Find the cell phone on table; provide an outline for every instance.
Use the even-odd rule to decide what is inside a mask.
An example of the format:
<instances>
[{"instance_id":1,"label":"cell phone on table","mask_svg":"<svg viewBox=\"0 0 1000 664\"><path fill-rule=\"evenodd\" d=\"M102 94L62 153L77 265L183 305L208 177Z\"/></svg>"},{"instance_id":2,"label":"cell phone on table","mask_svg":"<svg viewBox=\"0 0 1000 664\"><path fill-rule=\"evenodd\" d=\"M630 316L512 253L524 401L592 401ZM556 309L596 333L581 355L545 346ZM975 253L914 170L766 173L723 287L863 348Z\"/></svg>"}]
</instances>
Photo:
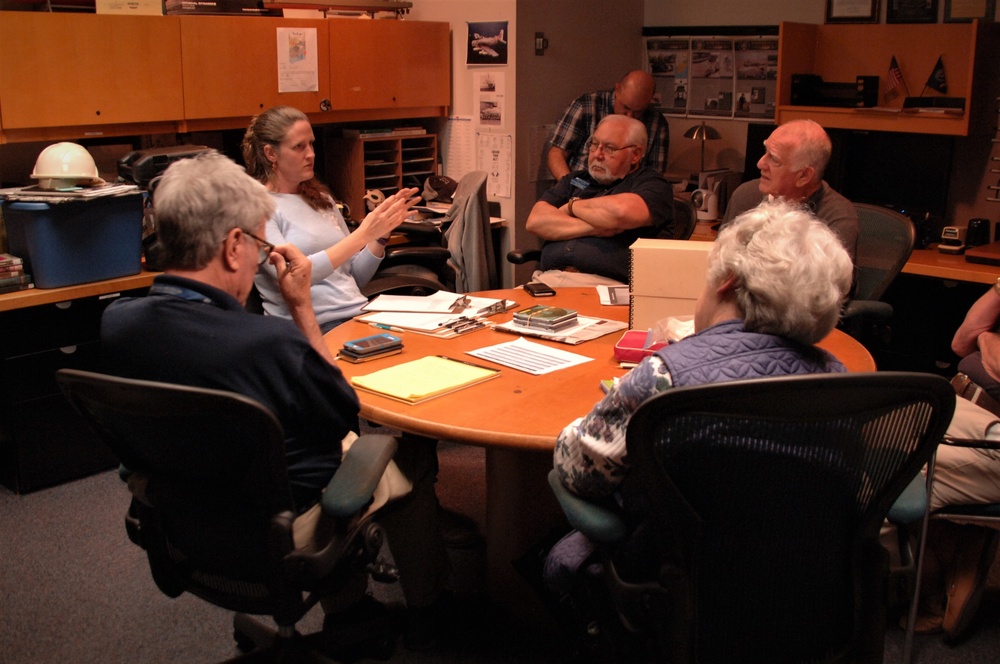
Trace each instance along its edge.
<instances>
[{"instance_id":1,"label":"cell phone on table","mask_svg":"<svg viewBox=\"0 0 1000 664\"><path fill-rule=\"evenodd\" d=\"M527 292L533 296L538 297L554 296L556 292L552 287L540 282L527 282L523 287Z\"/></svg>"},{"instance_id":2,"label":"cell phone on table","mask_svg":"<svg viewBox=\"0 0 1000 664\"><path fill-rule=\"evenodd\" d=\"M344 342L343 347L357 355L364 355L395 347L401 344L401 338L387 333L383 333Z\"/></svg>"}]
</instances>

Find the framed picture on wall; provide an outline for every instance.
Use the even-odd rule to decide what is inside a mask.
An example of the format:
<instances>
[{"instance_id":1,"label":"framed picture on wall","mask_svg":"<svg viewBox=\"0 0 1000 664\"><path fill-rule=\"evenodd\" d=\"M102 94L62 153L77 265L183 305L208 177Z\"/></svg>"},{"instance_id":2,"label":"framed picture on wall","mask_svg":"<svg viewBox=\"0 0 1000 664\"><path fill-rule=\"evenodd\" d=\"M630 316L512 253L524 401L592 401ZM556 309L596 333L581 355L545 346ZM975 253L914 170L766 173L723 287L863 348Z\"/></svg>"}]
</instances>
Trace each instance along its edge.
<instances>
[{"instance_id":1,"label":"framed picture on wall","mask_svg":"<svg viewBox=\"0 0 1000 664\"><path fill-rule=\"evenodd\" d=\"M980 19L988 21L993 21L996 10L996 0L945 0L944 22L970 22L974 19Z\"/></svg>"},{"instance_id":2,"label":"framed picture on wall","mask_svg":"<svg viewBox=\"0 0 1000 664\"><path fill-rule=\"evenodd\" d=\"M886 15L886 23L937 23L938 0L887 0Z\"/></svg>"},{"instance_id":3,"label":"framed picture on wall","mask_svg":"<svg viewBox=\"0 0 1000 664\"><path fill-rule=\"evenodd\" d=\"M877 23L879 19L879 0L827 0L826 23Z\"/></svg>"}]
</instances>

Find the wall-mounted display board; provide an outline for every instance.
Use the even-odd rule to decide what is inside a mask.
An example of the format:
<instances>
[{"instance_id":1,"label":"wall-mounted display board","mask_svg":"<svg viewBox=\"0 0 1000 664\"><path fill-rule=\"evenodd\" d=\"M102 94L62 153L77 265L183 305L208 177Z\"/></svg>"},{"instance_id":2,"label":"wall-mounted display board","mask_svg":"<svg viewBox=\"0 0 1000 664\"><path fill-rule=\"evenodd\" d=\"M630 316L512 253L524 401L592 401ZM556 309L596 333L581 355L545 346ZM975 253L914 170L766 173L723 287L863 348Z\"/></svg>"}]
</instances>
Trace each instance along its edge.
<instances>
[{"instance_id":1,"label":"wall-mounted display board","mask_svg":"<svg viewBox=\"0 0 1000 664\"><path fill-rule=\"evenodd\" d=\"M773 119L775 114L778 64L778 36L737 35L711 36L665 36L644 36L646 67L656 82L656 102L663 114L686 116L708 116L756 119Z\"/></svg>"}]
</instances>

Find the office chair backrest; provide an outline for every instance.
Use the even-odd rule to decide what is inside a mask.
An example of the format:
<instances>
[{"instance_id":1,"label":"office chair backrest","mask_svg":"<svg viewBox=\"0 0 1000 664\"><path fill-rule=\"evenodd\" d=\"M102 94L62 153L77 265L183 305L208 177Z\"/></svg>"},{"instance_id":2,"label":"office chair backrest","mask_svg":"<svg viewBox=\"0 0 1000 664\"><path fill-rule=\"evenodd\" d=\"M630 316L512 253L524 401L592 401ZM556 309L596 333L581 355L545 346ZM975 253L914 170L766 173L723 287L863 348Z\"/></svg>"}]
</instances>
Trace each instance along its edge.
<instances>
[{"instance_id":1,"label":"office chair backrest","mask_svg":"<svg viewBox=\"0 0 1000 664\"><path fill-rule=\"evenodd\" d=\"M874 205L855 203L860 225L857 251L854 300L879 300L910 257L915 239L915 230L911 220L898 212Z\"/></svg>"},{"instance_id":2,"label":"office chair backrest","mask_svg":"<svg viewBox=\"0 0 1000 664\"><path fill-rule=\"evenodd\" d=\"M178 568L203 570L250 582L269 577L292 542L273 542L273 516L282 513L294 518L294 507L288 483L282 428L270 411L252 399L230 392L116 377L82 371L60 370L56 378L64 393L120 459L138 503L154 506L156 518L142 523L144 530L153 526L160 532L143 531L141 544L147 549L154 578L165 594L175 597L186 589L232 610L247 610L243 604L228 604L220 596L225 588L196 588L197 581L178 575Z\"/></svg>"},{"instance_id":3,"label":"office chair backrest","mask_svg":"<svg viewBox=\"0 0 1000 664\"><path fill-rule=\"evenodd\" d=\"M697 213L690 199L690 194L683 196L679 196L675 195L673 201L673 231L669 237L663 237L663 239L669 239L686 240L690 239L697 223Z\"/></svg>"},{"instance_id":4,"label":"office chair backrest","mask_svg":"<svg viewBox=\"0 0 1000 664\"><path fill-rule=\"evenodd\" d=\"M470 292L498 288L497 266L494 254L486 187L488 173L484 171L473 171L463 176L459 181L452 204L443 221L450 224L445 234L445 240L451 256L449 262L455 270L456 292Z\"/></svg>"},{"instance_id":5,"label":"office chair backrest","mask_svg":"<svg viewBox=\"0 0 1000 664\"><path fill-rule=\"evenodd\" d=\"M632 471L621 488L625 507L639 525L630 548L633 561L622 560L623 576L670 578L679 572L684 576L694 608L688 615L687 642L677 652L697 653L692 662L780 662L823 661L837 653L877 652L879 662L884 638L878 589L885 562L877 540L880 524L894 500L930 457L947 426L954 406L954 394L946 380L929 374L885 373L785 377L672 389L646 401L631 418L627 431L627 447ZM664 621L684 619L683 611L673 611Z\"/></svg>"}]
</instances>

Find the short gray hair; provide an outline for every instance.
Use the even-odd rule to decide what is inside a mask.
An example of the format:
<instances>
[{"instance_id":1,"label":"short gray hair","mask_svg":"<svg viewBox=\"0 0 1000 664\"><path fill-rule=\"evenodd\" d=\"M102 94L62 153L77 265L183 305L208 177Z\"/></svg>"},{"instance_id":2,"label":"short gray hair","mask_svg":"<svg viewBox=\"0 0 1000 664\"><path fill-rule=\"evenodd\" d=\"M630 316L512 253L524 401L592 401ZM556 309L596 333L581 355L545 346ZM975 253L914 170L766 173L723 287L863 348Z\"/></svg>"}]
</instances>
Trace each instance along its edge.
<instances>
[{"instance_id":1,"label":"short gray hair","mask_svg":"<svg viewBox=\"0 0 1000 664\"><path fill-rule=\"evenodd\" d=\"M153 194L158 243L162 250L162 266L166 269L193 270L204 268L216 254L225 235L234 227L254 233L262 221L274 214L275 204L265 187L247 174L244 169L228 158L213 150L172 164L158 181Z\"/></svg>"},{"instance_id":2,"label":"short gray hair","mask_svg":"<svg viewBox=\"0 0 1000 664\"><path fill-rule=\"evenodd\" d=\"M740 215L720 231L708 258L707 278L711 284L719 284L731 275L735 280L734 291L748 331L779 335L807 344L814 344L830 333L838 322L841 310L852 283L853 265L841 242L829 228L801 206L783 201L764 203Z\"/></svg>"}]
</instances>

